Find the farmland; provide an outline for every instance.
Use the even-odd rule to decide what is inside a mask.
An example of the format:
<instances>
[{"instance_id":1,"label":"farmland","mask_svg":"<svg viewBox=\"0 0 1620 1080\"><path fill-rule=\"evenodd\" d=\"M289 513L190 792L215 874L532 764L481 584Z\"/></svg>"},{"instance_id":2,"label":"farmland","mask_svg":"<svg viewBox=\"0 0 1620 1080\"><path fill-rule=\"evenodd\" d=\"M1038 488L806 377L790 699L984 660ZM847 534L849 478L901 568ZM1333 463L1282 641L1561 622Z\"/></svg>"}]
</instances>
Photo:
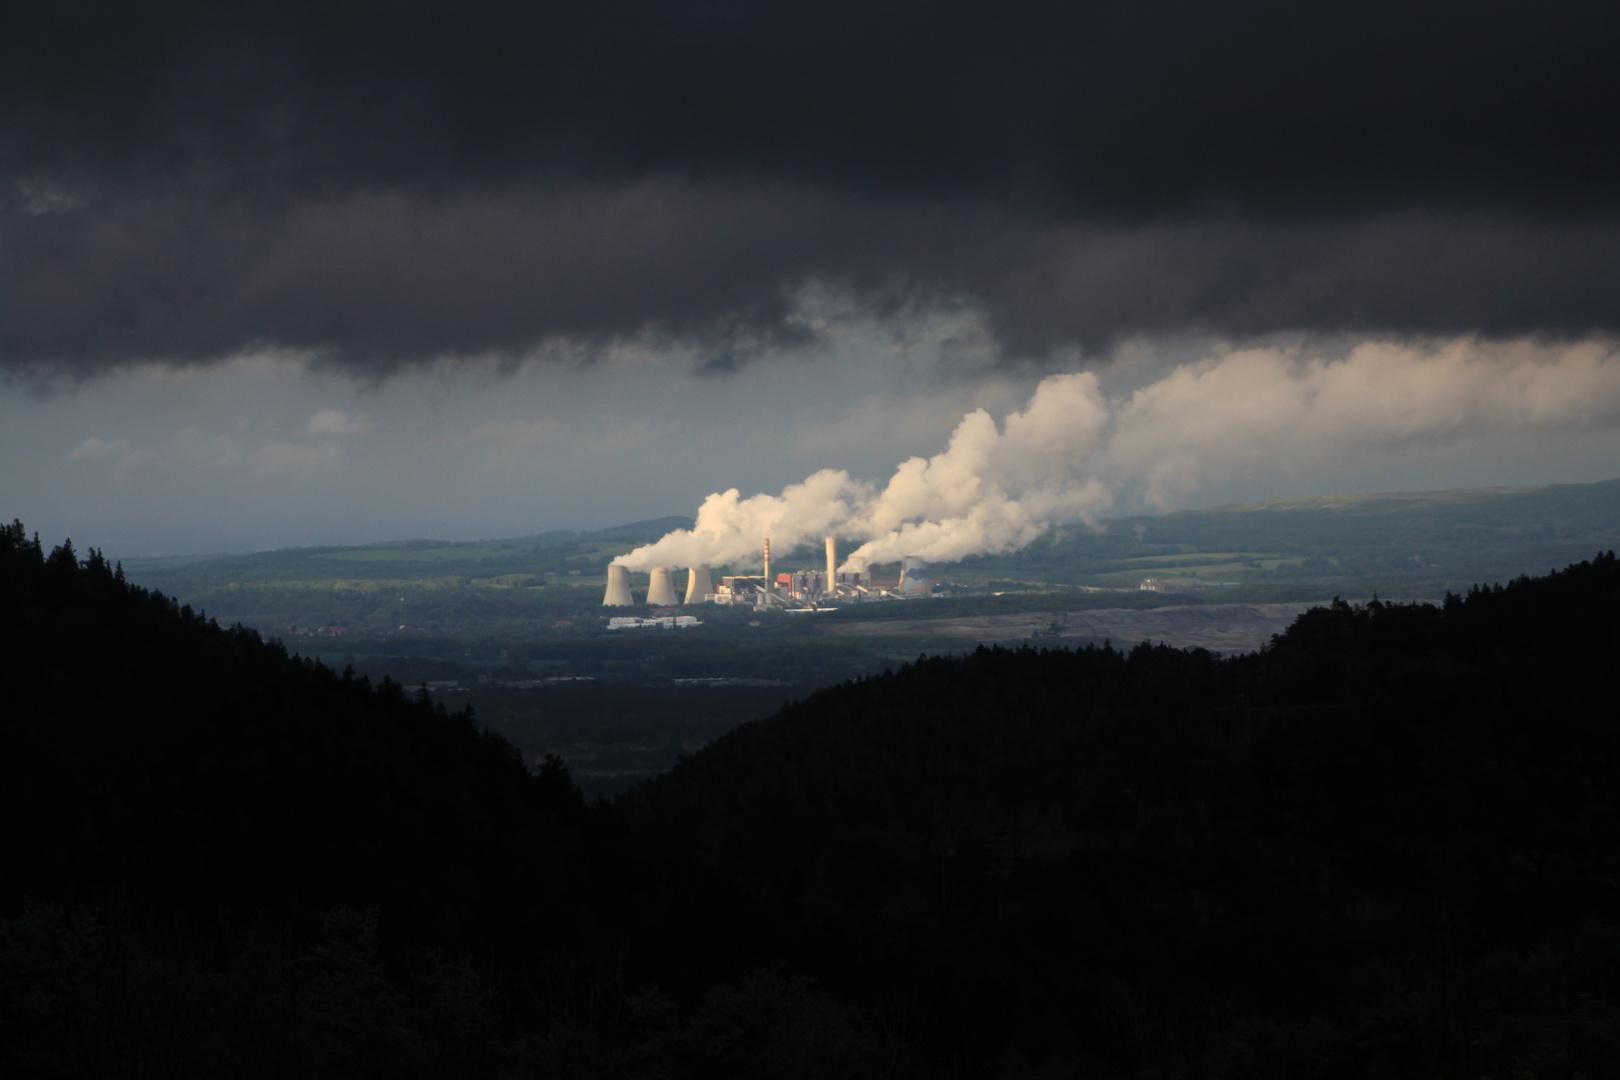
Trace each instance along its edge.
<instances>
[{"instance_id":1,"label":"farmland","mask_svg":"<svg viewBox=\"0 0 1620 1080\"><path fill-rule=\"evenodd\" d=\"M973 557L931 569L938 596L860 605L803 619L709 606L697 611L704 625L686 630L609 632L601 602L605 569L613 558L690 520L667 517L589 533L550 533L473 543L418 541L203 557L125 560L127 576L228 622L249 625L333 666L415 685L441 683L433 692L451 704L468 703L532 755L554 752L576 761L586 786L603 791L668 767L677 755L814 688L899 666L923 653L960 652L984 641L1071 645L1106 639L1123 646L1144 639L1223 650L1257 647L1308 602L1344 597L1426 598L1548 569L1620 545L1620 481L1539 488L1303 497L1055 528L1022 551ZM777 555L782 569L819 566L820 549L808 546ZM878 566L877 577L897 577L898 567ZM1139 588L1150 577L1162 592Z\"/></svg>"}]
</instances>

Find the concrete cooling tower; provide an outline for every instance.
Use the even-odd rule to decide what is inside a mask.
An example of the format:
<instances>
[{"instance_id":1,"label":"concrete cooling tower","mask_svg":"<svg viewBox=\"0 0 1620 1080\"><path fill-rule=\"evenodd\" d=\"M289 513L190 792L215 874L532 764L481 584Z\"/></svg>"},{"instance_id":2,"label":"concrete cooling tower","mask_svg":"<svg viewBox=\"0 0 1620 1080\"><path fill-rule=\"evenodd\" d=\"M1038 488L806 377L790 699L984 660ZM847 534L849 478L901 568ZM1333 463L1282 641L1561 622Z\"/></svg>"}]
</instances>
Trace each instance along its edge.
<instances>
[{"instance_id":1,"label":"concrete cooling tower","mask_svg":"<svg viewBox=\"0 0 1620 1080\"><path fill-rule=\"evenodd\" d=\"M902 570L899 586L899 592L904 595L928 595L931 591L931 584L928 577L926 563L921 558L914 556L905 556L902 562Z\"/></svg>"},{"instance_id":2,"label":"concrete cooling tower","mask_svg":"<svg viewBox=\"0 0 1620 1080\"><path fill-rule=\"evenodd\" d=\"M672 570L668 567L657 567L652 570L649 589L646 600L649 605L669 606L677 604L676 594L673 583Z\"/></svg>"},{"instance_id":3,"label":"concrete cooling tower","mask_svg":"<svg viewBox=\"0 0 1620 1080\"><path fill-rule=\"evenodd\" d=\"M628 568L618 565L610 565L608 569L607 587L603 602L603 606L632 606L634 602L631 593Z\"/></svg>"},{"instance_id":4,"label":"concrete cooling tower","mask_svg":"<svg viewBox=\"0 0 1620 1080\"><path fill-rule=\"evenodd\" d=\"M703 603L710 594L714 593L709 565L699 564L690 569L687 589L684 600L685 604Z\"/></svg>"}]
</instances>

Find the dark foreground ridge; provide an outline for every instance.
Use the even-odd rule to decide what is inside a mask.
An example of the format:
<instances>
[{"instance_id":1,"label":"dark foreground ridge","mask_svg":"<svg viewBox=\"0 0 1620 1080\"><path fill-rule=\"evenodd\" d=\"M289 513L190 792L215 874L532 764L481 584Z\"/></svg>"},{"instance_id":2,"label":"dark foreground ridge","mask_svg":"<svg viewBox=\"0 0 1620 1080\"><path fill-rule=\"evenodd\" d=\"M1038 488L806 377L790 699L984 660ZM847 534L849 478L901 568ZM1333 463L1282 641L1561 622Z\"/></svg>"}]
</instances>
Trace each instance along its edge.
<instances>
[{"instance_id":1,"label":"dark foreground ridge","mask_svg":"<svg viewBox=\"0 0 1620 1080\"><path fill-rule=\"evenodd\" d=\"M1620 575L1614 554L1428 607L1338 604L1306 613L1261 653L1229 659L1166 647L980 650L829 689L729 735L612 805L586 805L556 761L532 776L505 742L460 714L322 667L130 585L96 553L43 552L17 524L0 531L0 644L7 703L0 729L0 1072L8 1076L906 1077L1607 1076L1620 1066L1620 753L1612 681Z\"/></svg>"}]
</instances>

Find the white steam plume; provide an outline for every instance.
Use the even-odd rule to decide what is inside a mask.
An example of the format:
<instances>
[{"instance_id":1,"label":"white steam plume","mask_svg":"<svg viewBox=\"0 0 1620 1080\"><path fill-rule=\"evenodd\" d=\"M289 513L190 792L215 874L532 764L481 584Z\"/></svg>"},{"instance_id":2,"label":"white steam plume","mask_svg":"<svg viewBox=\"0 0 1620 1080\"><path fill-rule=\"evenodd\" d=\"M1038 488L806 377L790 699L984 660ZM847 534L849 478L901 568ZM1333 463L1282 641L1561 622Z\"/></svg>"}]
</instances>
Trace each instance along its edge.
<instances>
[{"instance_id":1,"label":"white steam plume","mask_svg":"<svg viewBox=\"0 0 1620 1080\"><path fill-rule=\"evenodd\" d=\"M1107 450L1095 463L1110 485L1159 510L1186 504L1198 491L1242 476L1303 474L1374 451L1485 439L1522 431L1608 428L1620 421L1620 350L1612 339L1553 346L1533 341L1485 342L1464 338L1418 346L1385 342L1365 342L1340 361L1301 357L1298 350L1260 349L1235 352L1179 368L1116 404Z\"/></svg>"},{"instance_id":2,"label":"white steam plume","mask_svg":"<svg viewBox=\"0 0 1620 1080\"><path fill-rule=\"evenodd\" d=\"M1203 487L1262 470L1298 471L1368 450L1417 442L1439 443L1520 430L1606 427L1620 421L1620 354L1611 340L1553 347L1532 341L1489 343L1461 339L1429 345L1366 342L1339 360L1304 357L1297 348L1234 351L1181 368L1119 400L1108 401L1091 373L1056 375L1042 381L1023 411L1009 414L1000 428L983 408L965 415L941 454L904 461L881 489L838 470L822 470L777 495L759 494L743 500L736 488L705 499L692 530L678 530L615 561L639 571L658 566L757 564L763 537L784 551L830 534L862 542L847 561L857 566L915 555L934 563L1022 548L1054 523L1095 520L1122 492L1159 509L1181 504Z\"/></svg>"}]
</instances>

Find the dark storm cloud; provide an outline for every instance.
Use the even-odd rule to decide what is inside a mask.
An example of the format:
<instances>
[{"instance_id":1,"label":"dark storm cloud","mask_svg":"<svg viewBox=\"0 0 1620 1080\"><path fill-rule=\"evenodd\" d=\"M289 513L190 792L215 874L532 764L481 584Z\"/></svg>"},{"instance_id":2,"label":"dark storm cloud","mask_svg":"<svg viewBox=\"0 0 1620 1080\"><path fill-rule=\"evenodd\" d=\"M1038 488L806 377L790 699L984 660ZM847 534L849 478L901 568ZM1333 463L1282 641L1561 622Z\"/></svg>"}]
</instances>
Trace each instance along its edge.
<instances>
[{"instance_id":1,"label":"dark storm cloud","mask_svg":"<svg viewBox=\"0 0 1620 1080\"><path fill-rule=\"evenodd\" d=\"M0 360L89 366L136 356L207 358L256 341L326 349L368 362L527 346L549 334L610 335L652 325L701 334L780 327L787 288L815 276L873 289L961 292L987 303L1015 349L1193 326L1237 333L1290 328L1497 331L1614 329L1620 204L1620 15L1612 5L985 4L350 4L8 4L0 18L0 170L9 188L0 227Z\"/></svg>"}]
</instances>

